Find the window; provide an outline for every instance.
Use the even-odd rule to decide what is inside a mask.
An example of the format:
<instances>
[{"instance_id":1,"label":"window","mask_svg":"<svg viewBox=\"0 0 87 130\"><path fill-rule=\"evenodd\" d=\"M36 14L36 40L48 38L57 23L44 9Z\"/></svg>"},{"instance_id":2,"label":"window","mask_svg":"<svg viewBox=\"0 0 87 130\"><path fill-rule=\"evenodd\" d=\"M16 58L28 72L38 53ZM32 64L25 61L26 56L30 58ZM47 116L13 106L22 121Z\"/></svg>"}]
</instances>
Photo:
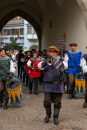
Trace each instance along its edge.
<instances>
[{"instance_id":1,"label":"window","mask_svg":"<svg viewBox=\"0 0 87 130\"><path fill-rule=\"evenodd\" d=\"M17 20L20 20L22 18L19 16L17 16Z\"/></svg>"},{"instance_id":2,"label":"window","mask_svg":"<svg viewBox=\"0 0 87 130\"><path fill-rule=\"evenodd\" d=\"M34 29L34 34L36 34L36 31Z\"/></svg>"},{"instance_id":3,"label":"window","mask_svg":"<svg viewBox=\"0 0 87 130\"><path fill-rule=\"evenodd\" d=\"M11 19L14 21L16 18Z\"/></svg>"},{"instance_id":4,"label":"window","mask_svg":"<svg viewBox=\"0 0 87 130\"><path fill-rule=\"evenodd\" d=\"M32 26L27 26L27 33L30 34L32 33Z\"/></svg>"},{"instance_id":5,"label":"window","mask_svg":"<svg viewBox=\"0 0 87 130\"><path fill-rule=\"evenodd\" d=\"M20 30L20 35L24 35L24 29L22 27Z\"/></svg>"},{"instance_id":6,"label":"window","mask_svg":"<svg viewBox=\"0 0 87 130\"><path fill-rule=\"evenodd\" d=\"M7 35L7 30L5 29L3 29L3 35Z\"/></svg>"},{"instance_id":7,"label":"window","mask_svg":"<svg viewBox=\"0 0 87 130\"><path fill-rule=\"evenodd\" d=\"M36 32L34 28L32 26L32 33L35 34L36 34Z\"/></svg>"},{"instance_id":8,"label":"window","mask_svg":"<svg viewBox=\"0 0 87 130\"><path fill-rule=\"evenodd\" d=\"M15 29L12 29L11 31L11 35L15 35Z\"/></svg>"}]
</instances>

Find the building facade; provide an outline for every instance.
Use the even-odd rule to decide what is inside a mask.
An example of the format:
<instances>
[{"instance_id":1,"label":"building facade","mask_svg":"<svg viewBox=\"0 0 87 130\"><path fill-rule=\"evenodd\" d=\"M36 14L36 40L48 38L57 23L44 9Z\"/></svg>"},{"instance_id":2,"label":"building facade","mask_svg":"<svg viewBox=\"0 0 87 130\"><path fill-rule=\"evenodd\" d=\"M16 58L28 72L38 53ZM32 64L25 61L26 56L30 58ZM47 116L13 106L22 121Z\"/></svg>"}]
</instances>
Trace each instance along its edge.
<instances>
[{"instance_id":1,"label":"building facade","mask_svg":"<svg viewBox=\"0 0 87 130\"><path fill-rule=\"evenodd\" d=\"M24 50L30 50L34 49L38 50L38 40L37 35L35 30L31 25L30 23L25 20L24 21Z\"/></svg>"},{"instance_id":2,"label":"building facade","mask_svg":"<svg viewBox=\"0 0 87 130\"><path fill-rule=\"evenodd\" d=\"M22 49L25 50L31 50L33 48L38 49L38 40L37 35L34 29L29 23L30 22L28 22L19 16L18 16L14 18L7 23L3 28L1 32L1 48L4 47L9 50L10 49L9 46L10 42L11 44L10 38L13 37L16 43L15 49L18 50Z\"/></svg>"}]
</instances>

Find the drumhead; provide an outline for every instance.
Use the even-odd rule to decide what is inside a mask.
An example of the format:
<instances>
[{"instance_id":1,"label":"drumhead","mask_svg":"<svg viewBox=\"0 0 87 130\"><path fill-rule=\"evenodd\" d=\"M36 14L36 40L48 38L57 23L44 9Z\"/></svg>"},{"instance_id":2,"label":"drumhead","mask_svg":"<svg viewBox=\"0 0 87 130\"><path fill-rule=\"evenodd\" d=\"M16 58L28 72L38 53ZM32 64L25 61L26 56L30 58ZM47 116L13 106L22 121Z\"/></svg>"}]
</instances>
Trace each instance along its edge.
<instances>
[{"instance_id":1,"label":"drumhead","mask_svg":"<svg viewBox=\"0 0 87 130\"><path fill-rule=\"evenodd\" d=\"M84 75L80 74L76 74L75 79L80 80L85 80Z\"/></svg>"},{"instance_id":2,"label":"drumhead","mask_svg":"<svg viewBox=\"0 0 87 130\"><path fill-rule=\"evenodd\" d=\"M19 88L20 86L20 82L15 80L8 82L7 87L7 89L11 90L15 90Z\"/></svg>"}]
</instances>

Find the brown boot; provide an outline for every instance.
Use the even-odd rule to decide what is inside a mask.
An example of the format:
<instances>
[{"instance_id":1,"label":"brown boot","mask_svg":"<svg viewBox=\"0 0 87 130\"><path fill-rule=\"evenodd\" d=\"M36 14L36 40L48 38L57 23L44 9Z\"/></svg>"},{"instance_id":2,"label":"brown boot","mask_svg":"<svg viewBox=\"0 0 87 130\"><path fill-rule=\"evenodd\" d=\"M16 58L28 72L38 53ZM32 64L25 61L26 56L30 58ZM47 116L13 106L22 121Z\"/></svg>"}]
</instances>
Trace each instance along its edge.
<instances>
[{"instance_id":1,"label":"brown boot","mask_svg":"<svg viewBox=\"0 0 87 130\"><path fill-rule=\"evenodd\" d=\"M59 123L58 118L60 109L54 107L54 117L53 115L54 119L54 123L55 125L59 125Z\"/></svg>"},{"instance_id":2,"label":"brown boot","mask_svg":"<svg viewBox=\"0 0 87 130\"><path fill-rule=\"evenodd\" d=\"M73 91L71 90L70 89L68 99L72 99L73 97Z\"/></svg>"},{"instance_id":3,"label":"brown boot","mask_svg":"<svg viewBox=\"0 0 87 130\"><path fill-rule=\"evenodd\" d=\"M8 101L7 97L6 99L5 97L4 105L4 109L8 109L7 105Z\"/></svg>"}]
</instances>

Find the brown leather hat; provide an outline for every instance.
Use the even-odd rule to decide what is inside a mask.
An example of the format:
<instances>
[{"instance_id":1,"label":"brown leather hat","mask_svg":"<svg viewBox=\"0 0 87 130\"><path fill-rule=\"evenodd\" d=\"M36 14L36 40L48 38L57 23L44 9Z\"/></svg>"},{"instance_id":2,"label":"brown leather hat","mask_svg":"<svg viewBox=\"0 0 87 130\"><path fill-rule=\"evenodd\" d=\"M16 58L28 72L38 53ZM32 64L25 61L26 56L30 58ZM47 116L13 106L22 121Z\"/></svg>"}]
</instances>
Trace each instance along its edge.
<instances>
[{"instance_id":1,"label":"brown leather hat","mask_svg":"<svg viewBox=\"0 0 87 130\"><path fill-rule=\"evenodd\" d=\"M56 51L57 53L61 51L55 46L49 46L51 47L47 48L47 52L49 52L52 51L50 52Z\"/></svg>"},{"instance_id":2,"label":"brown leather hat","mask_svg":"<svg viewBox=\"0 0 87 130\"><path fill-rule=\"evenodd\" d=\"M75 43L71 43L70 46L77 46L77 44Z\"/></svg>"}]
</instances>

